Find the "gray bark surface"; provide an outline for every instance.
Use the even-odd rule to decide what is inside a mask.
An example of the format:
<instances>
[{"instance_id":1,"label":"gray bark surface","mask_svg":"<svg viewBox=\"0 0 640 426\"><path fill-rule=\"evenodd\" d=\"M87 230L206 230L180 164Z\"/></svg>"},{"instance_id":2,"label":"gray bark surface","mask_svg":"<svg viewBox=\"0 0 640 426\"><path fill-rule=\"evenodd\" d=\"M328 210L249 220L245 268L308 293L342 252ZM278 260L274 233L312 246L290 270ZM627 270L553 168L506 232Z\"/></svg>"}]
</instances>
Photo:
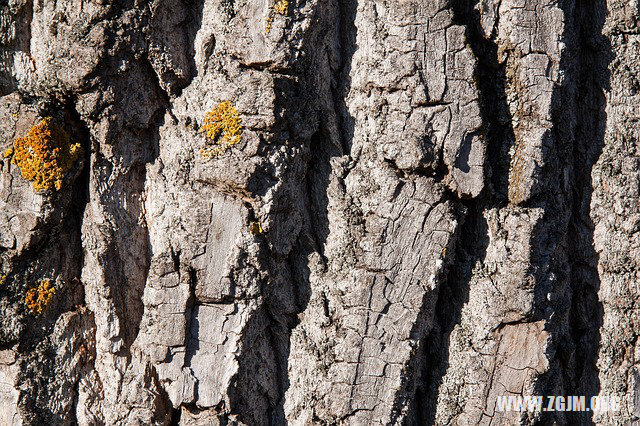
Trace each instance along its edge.
<instances>
[{"instance_id":1,"label":"gray bark surface","mask_svg":"<svg viewBox=\"0 0 640 426\"><path fill-rule=\"evenodd\" d=\"M283 11L276 0L0 0L0 155L44 117L54 117L83 148L83 157L66 173L61 190L36 192L9 157L0 158L0 425L172 425L583 424L626 425L640 422L640 155L640 2L624 0L291 0ZM496 412L498 395L620 395L620 412ZM204 114L223 101L231 101L242 119L242 141L212 160L202 157ZM57 288L49 307L40 316L28 311L25 293L44 278Z\"/></svg>"}]
</instances>

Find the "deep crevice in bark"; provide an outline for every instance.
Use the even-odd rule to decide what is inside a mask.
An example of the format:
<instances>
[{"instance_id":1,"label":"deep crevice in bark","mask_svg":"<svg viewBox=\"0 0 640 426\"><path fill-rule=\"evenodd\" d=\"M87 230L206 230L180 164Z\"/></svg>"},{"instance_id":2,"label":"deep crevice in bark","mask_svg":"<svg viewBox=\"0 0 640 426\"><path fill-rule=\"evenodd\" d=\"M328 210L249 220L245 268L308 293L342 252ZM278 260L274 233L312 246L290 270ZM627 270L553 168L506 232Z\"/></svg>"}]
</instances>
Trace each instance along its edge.
<instances>
[{"instance_id":1,"label":"deep crevice in bark","mask_svg":"<svg viewBox=\"0 0 640 426\"><path fill-rule=\"evenodd\" d=\"M608 60L610 48L602 35L602 27L606 13L604 2L566 2L561 4L566 17L565 37L567 48L559 66L565 73L565 81L555 89L552 97L553 145L543 151L545 166L543 170L544 193L529 204L544 208L544 216L534 229L531 239L532 252L530 269L536 280L534 314L537 318L546 319L546 328L551 334L549 354L550 369L535 380L535 392L540 395L585 395L587 401L600 390L597 364L603 309L598 297L600 281L597 269L598 258L594 248L594 226L590 219L591 183L591 172L604 146L605 108L604 90L608 87ZM592 412L547 412L540 415L542 421L551 422L588 424L592 423Z\"/></svg>"},{"instance_id":2,"label":"deep crevice in bark","mask_svg":"<svg viewBox=\"0 0 640 426\"><path fill-rule=\"evenodd\" d=\"M498 46L495 40L495 31L485 37L480 24L480 15L476 8L479 0L451 0L454 23L465 27L467 41L477 60L475 79L480 96L479 100L485 140L487 144L487 176L485 180L486 187L479 199L469 200L455 200L465 206L466 214L461 225L460 238L456 245L455 261L446 279L441 283L435 310L434 327L422 343L424 360L420 379L412 409L413 416L408 421L414 424L433 424L436 419L439 388L448 369L450 353L450 337L456 325L460 324L462 308L469 299L470 284L476 263L483 262L489 242L488 225L483 213L488 209L506 206L508 198L510 156L509 149L515 138L506 95L506 63L498 61Z\"/></svg>"},{"instance_id":3,"label":"deep crevice in bark","mask_svg":"<svg viewBox=\"0 0 640 426\"><path fill-rule=\"evenodd\" d=\"M322 254L328 231L327 204L326 194L331 172L330 161L332 157L341 155L349 151L353 130L349 131L350 119L344 100L348 92L351 57L355 51L355 1L317 5L314 20L317 29L309 32L300 50L306 52L308 58L294 64L289 74L275 74L276 110L283 114L281 121L274 129L276 140L286 137L309 154L303 158L291 158L292 164L303 162L302 180L299 178L296 164L282 179L295 185L303 224L289 253L284 257L270 250L267 244L262 244L262 252L271 254L263 259L268 270L272 271L270 282L263 285L264 304L245 328L246 332L242 337L242 347L255 347L242 355L240 362L241 369L232 398L231 405L239 410L240 418L252 424L285 424L284 397L289 386L288 367L291 331L299 322L297 314L305 310L311 294L309 278L308 255L317 250ZM340 66L330 74L312 72L314 61L321 61L326 47L324 26L332 18L339 19ZM301 119L317 122L318 127L330 126L319 115L336 115L338 134L317 130L310 136L301 137L298 133L296 122ZM306 91L313 86L314 79L330 79L321 86L332 88L332 93L317 93ZM278 194L274 195L275 204L288 203L291 189L288 184L282 187L282 197ZM288 215L272 215L273 227L285 227ZM283 302L285 293L297 302L293 311ZM323 114L323 99L332 98L333 109ZM263 179L253 179L259 192L265 191ZM262 372L263 384L253 383L256 379L256 372ZM272 233L264 238L292 238ZM265 170L257 170L256 177L270 174ZM290 288L277 284L291 282ZM332 140L331 136L341 136L339 141ZM271 354L268 360L262 357L267 353ZM263 399L262 403L256 404L256 398ZM266 407L266 412L260 411L259 406Z\"/></svg>"},{"instance_id":4,"label":"deep crevice in bark","mask_svg":"<svg viewBox=\"0 0 640 426\"><path fill-rule=\"evenodd\" d=\"M605 91L609 89L609 74L608 67L612 53L609 40L601 34L608 9L603 0L596 0L592 2L577 2L573 11L575 31L572 48L576 51L574 78L576 87L576 123L572 157L573 161L567 248L569 267L569 282L571 286L571 303L568 316L568 326L571 342L559 351L565 358L561 359L565 380L564 395L585 395L587 400L600 392L599 371L597 365L600 343L600 328L603 323L603 307L598 296L600 280L597 268L598 256L594 248L594 225L590 217L590 206L593 189L591 182L591 172L603 149L606 123L606 106ZM593 412L567 413L567 422L587 424L592 422Z\"/></svg>"},{"instance_id":5,"label":"deep crevice in bark","mask_svg":"<svg viewBox=\"0 0 640 426\"><path fill-rule=\"evenodd\" d=\"M268 424L282 424L286 422L284 411L284 396L289 386L288 363L291 331L299 322L295 315L305 309L311 293L307 257L311 252L317 250L322 254L328 231L327 209L328 199L324 195L327 191L331 170L330 161L331 157L343 154L350 146L353 131L348 131L348 115L344 101L348 88L348 76L351 56L355 50L355 28L352 21L355 17L355 2L341 3L341 10L346 8L348 14L336 13L328 5L318 6L316 22L323 25L329 17L340 16L340 35L342 63L334 75L324 75L320 76L309 73L309 68L299 63L293 65L299 77L296 84L285 75L276 78L276 93L283 95L278 104L290 107L281 108L285 113L283 118L290 136L295 136L295 121L299 119L298 109L295 105L315 105L321 97L332 96L334 110L328 113L333 113L338 120L339 144L327 137L327 133L318 131L308 140L301 141L310 151L304 184L300 186L299 190L304 199L302 212L306 217L296 243L287 260L290 277L297 277L293 281L292 295L296 302L296 312L287 312L277 301L278 297L267 297L266 302L269 321L265 330L271 336L269 345L275 354L274 363L277 369L277 375L274 379L278 395L277 400L269 402ZM329 78L333 80L324 87L334 87L331 95L324 93L303 93L301 83L308 83L315 78ZM324 43L314 40L316 36L321 39L327 34L313 32L301 50L309 52L312 62L325 48ZM315 113L306 110L307 119L314 119ZM313 198L311 194L322 194L323 199ZM335 145L341 146L343 152L336 152ZM275 264L270 269L275 271L279 269Z\"/></svg>"},{"instance_id":6,"label":"deep crevice in bark","mask_svg":"<svg viewBox=\"0 0 640 426\"><path fill-rule=\"evenodd\" d=\"M151 157L136 159L130 166L128 172L119 178L129 181L126 185L127 191L126 196L136 200L129 203L138 210L129 211L124 209L110 212L118 222L128 223L137 232L124 236L130 246L125 245L125 240L113 237L114 242L109 248L111 255L103 261L107 265L111 263L113 275L107 277L114 299L114 304L121 322L124 354L130 358L130 349L138 334L144 310L142 298L148 275L151 262L151 247L142 198L146 177L146 163L155 161L159 153L159 129L164 123L165 108L161 107L153 113L150 119L149 128L136 132L134 137L138 138L140 143L147 145ZM129 272L127 264L131 261L139 262L136 275ZM130 248L136 246L136 241L142 252L131 253ZM137 214L136 218L132 217L132 213Z\"/></svg>"},{"instance_id":7,"label":"deep crevice in bark","mask_svg":"<svg viewBox=\"0 0 640 426\"><path fill-rule=\"evenodd\" d=\"M412 422L417 425L434 424L439 394L439 388L446 373L449 364L450 350L450 336L456 325L460 324L462 308L469 299L470 282L475 264L484 260L488 243L488 234L487 223L483 216L483 209L476 201L468 202L466 216L459 232L459 240L456 244L455 260L446 278L441 284L435 308L435 316L433 329L422 342L424 363L420 372L421 380L416 392L414 404L412 408L414 418Z\"/></svg>"},{"instance_id":8,"label":"deep crevice in bark","mask_svg":"<svg viewBox=\"0 0 640 426\"><path fill-rule=\"evenodd\" d=\"M495 40L495 31L489 35L484 35L480 23L480 14L476 8L480 0L451 0L454 24L465 26L467 41L477 60L477 65L475 73L475 80L480 96L481 115L484 125L483 130L487 147L487 176L485 184L489 186L485 191L484 196L490 206L500 207L506 205L508 196L510 157L509 150L515 139L514 130L506 94L507 79L506 74L506 61L500 62L498 56L498 46Z\"/></svg>"}]
</instances>

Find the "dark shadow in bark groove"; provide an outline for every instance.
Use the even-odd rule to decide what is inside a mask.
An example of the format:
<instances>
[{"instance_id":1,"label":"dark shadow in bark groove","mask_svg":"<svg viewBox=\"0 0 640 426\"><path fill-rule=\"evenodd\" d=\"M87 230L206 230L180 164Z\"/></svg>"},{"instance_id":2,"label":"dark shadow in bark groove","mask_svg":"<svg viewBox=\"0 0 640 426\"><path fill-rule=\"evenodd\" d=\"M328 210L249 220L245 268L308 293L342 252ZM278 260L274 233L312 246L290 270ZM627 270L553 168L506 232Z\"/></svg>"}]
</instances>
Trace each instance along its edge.
<instances>
[{"instance_id":1,"label":"dark shadow in bark groove","mask_svg":"<svg viewBox=\"0 0 640 426\"><path fill-rule=\"evenodd\" d=\"M462 308L468 301L473 268L479 262L484 261L489 243L487 222L483 214L486 209L507 206L510 158L509 150L515 139L513 127L506 96L506 62L498 62L498 47L495 41L496 34L484 34L480 22L480 13L474 8L479 0L455 0L451 2L454 24L465 26L467 42L478 61L474 77L479 92L480 110L484 125L483 131L487 147L487 187L480 199L459 202L466 207L466 218L462 224L456 248L455 261L445 281L441 284L435 310L434 327L422 342L424 360L414 402L411 408L413 415L408 417L408 423L422 425L434 424L440 386L449 366L451 332L460 321Z\"/></svg>"},{"instance_id":2,"label":"dark shadow in bark groove","mask_svg":"<svg viewBox=\"0 0 640 426\"><path fill-rule=\"evenodd\" d=\"M600 388L597 365L600 343L600 328L603 323L603 306L599 299L600 278L597 270L598 256L594 248L594 225L590 217L590 205L593 189L590 174L603 149L606 124L606 91L610 90L610 77L608 67L612 57L610 42L602 33L607 11L605 0L586 2L576 0L574 8L563 4L565 14L573 17L570 37L566 37L568 51L573 53L562 68L566 70L567 88L562 91L555 90L552 102L555 144L560 153L549 152L545 161L551 164L550 170L569 170L570 184L568 188L553 186L546 192L551 195L546 203L545 214L542 224L534 230L532 238L532 265L536 273L536 311L548 319L548 312L554 312L556 320L550 319L548 330L552 335L552 353L556 353L556 362L535 386L539 395L569 395L584 396L587 408L591 396L598 395ZM572 424L592 424L593 412L543 413L543 422L558 422ZM568 217L564 233L558 237L558 216ZM556 275L556 280L568 287L565 291L550 280L548 271ZM562 181L563 176L544 176L546 182ZM552 302L546 301L549 292L558 292ZM565 159L563 164L553 164L555 158ZM550 245L556 245L555 249L549 251Z\"/></svg>"},{"instance_id":3,"label":"dark shadow in bark groove","mask_svg":"<svg viewBox=\"0 0 640 426\"><path fill-rule=\"evenodd\" d=\"M597 395L600 390L597 363L600 341L600 328L603 323L603 307L598 296L600 280L597 268L598 256L594 248L594 225L590 217L590 206L593 189L591 178L591 172L603 149L606 126L606 100L605 91L610 91L610 73L608 68L613 56L609 39L602 34L607 12L606 0L596 0L592 3L576 1L576 15L580 22L580 53L578 98L578 125L576 131L576 143L574 149L574 179L577 184L574 188L573 218L569 232L570 237L569 248L571 265L572 285L575 293L581 293L579 298L574 294L572 300L571 322L574 326L574 340L576 344L575 375L571 388L567 391L566 395ZM577 246L579 251L573 250Z\"/></svg>"},{"instance_id":4,"label":"dark shadow in bark groove","mask_svg":"<svg viewBox=\"0 0 640 426\"><path fill-rule=\"evenodd\" d=\"M434 424L439 393L438 389L441 384L449 365L450 336L456 325L460 323L462 307L467 303L469 298L470 282L474 265L484 260L489 241L487 223L482 214L484 209L478 202L469 202L467 216L459 231L460 239L457 243L455 256L456 262L451 268L445 281L441 284L435 309L435 318L433 328L429 334L422 342L424 363L420 373L421 377L416 393L414 404L412 408L414 418L409 420L409 424L422 425Z\"/></svg>"},{"instance_id":5,"label":"dark shadow in bark groove","mask_svg":"<svg viewBox=\"0 0 640 426\"><path fill-rule=\"evenodd\" d=\"M284 410L285 394L290 385L288 376L291 332L299 323L298 314L305 310L311 296L308 257L313 252L323 253L329 229L327 192L331 173L330 161L334 157L349 155L353 134L353 120L348 112L345 99L350 87L349 76L356 38L355 18L357 4L355 0L335 1L320 2L314 11L311 28L305 35L300 50L306 53L300 62L294 63L290 73L277 75L275 82L277 124L272 130L275 140L261 145L261 155L266 156L269 150L278 149L284 144L300 151L288 150L288 168L281 180L285 184L274 194L270 228L261 245L262 261L269 273L269 281L262 283L263 304L249 321L241 338L241 347L247 348L238 359L240 369L236 378L231 399L231 412L239 414L240 419L250 424L263 425L278 425L287 424ZM267 165L252 177L250 186L253 193L264 194L268 187L277 182L271 166ZM286 254L273 247L294 239ZM302 224L296 229L294 218L297 214Z\"/></svg>"},{"instance_id":6,"label":"dark shadow in bark groove","mask_svg":"<svg viewBox=\"0 0 640 426\"><path fill-rule=\"evenodd\" d=\"M486 198L490 205L496 207L506 206L508 195L510 157L509 150L515 140L513 125L506 94L506 61L498 62L498 46L495 41L496 33L484 34L480 21L481 15L475 8L479 0L453 0L451 4L454 12L453 20L455 24L465 26L467 42L478 61L474 77L479 92L480 112L483 123L483 131L487 147L488 166L486 171L488 178L486 182L489 190Z\"/></svg>"},{"instance_id":7,"label":"dark shadow in bark groove","mask_svg":"<svg viewBox=\"0 0 640 426\"><path fill-rule=\"evenodd\" d=\"M29 0L15 10L17 5L13 4L10 8L7 0L0 2L0 22L0 63L8 65L0 67L0 96L4 96L18 89L18 82L16 77L11 71L13 68L14 52L20 52L30 56L31 52L30 44L31 40L31 25L33 18L33 2ZM12 29L11 24L16 26Z\"/></svg>"},{"instance_id":8,"label":"dark shadow in bark groove","mask_svg":"<svg viewBox=\"0 0 640 426\"><path fill-rule=\"evenodd\" d=\"M181 28L184 32L184 37L187 47L187 52L185 57L188 62L188 69L185 76L177 76L172 73L171 78L174 84L170 91L172 96L179 97L184 89L193 81L197 74L197 67L195 59L196 48L195 43L197 34L202 27L202 23L204 4L204 0L182 0L181 3L184 9L185 21L180 23ZM206 45L206 49L205 56L208 57L215 47L215 38L211 34L211 38ZM179 56L179 53L170 51L171 55ZM166 7L172 4L161 4L161 7ZM182 48L185 46L173 46ZM167 13L173 13L171 10ZM156 25L162 25L161 22ZM169 47L165 45L165 48Z\"/></svg>"}]
</instances>

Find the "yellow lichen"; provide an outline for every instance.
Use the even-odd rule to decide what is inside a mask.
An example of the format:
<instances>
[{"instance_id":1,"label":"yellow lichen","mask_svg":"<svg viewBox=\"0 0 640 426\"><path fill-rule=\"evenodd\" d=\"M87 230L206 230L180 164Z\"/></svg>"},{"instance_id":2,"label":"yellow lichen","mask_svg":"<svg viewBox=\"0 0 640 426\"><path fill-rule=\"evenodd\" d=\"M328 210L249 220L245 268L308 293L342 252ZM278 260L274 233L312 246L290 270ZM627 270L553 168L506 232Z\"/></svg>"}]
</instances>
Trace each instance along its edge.
<instances>
[{"instance_id":1,"label":"yellow lichen","mask_svg":"<svg viewBox=\"0 0 640 426\"><path fill-rule=\"evenodd\" d=\"M8 158L12 156L13 154L13 148L8 148L4 153L3 157L6 158Z\"/></svg>"},{"instance_id":2,"label":"yellow lichen","mask_svg":"<svg viewBox=\"0 0 640 426\"><path fill-rule=\"evenodd\" d=\"M38 286L27 291L25 298L25 304L32 314L38 315L44 312L48 307L56 291L50 280L45 279L40 281Z\"/></svg>"},{"instance_id":3,"label":"yellow lichen","mask_svg":"<svg viewBox=\"0 0 640 426\"><path fill-rule=\"evenodd\" d=\"M249 230L252 235L260 235L264 233L264 231L259 221L252 221L249 226Z\"/></svg>"},{"instance_id":4,"label":"yellow lichen","mask_svg":"<svg viewBox=\"0 0 640 426\"><path fill-rule=\"evenodd\" d=\"M266 24L265 31L267 34L271 31L274 18L274 13L284 16L289 16L289 0L273 0L272 6L269 12L269 14L266 20Z\"/></svg>"},{"instance_id":5,"label":"yellow lichen","mask_svg":"<svg viewBox=\"0 0 640 426\"><path fill-rule=\"evenodd\" d=\"M268 18L267 16L267 22L265 30L267 34L271 32L273 19L270 15Z\"/></svg>"},{"instance_id":6,"label":"yellow lichen","mask_svg":"<svg viewBox=\"0 0 640 426\"><path fill-rule=\"evenodd\" d=\"M281 15L285 16L288 15L289 7L289 1L287 0L276 0L275 4L274 5L274 10Z\"/></svg>"},{"instance_id":7,"label":"yellow lichen","mask_svg":"<svg viewBox=\"0 0 640 426\"><path fill-rule=\"evenodd\" d=\"M241 141L242 131L241 119L235 107L228 101L223 101L206 114L203 126L201 127L200 132L204 132L209 142L208 146L201 149L201 153L204 158L208 159L219 156L225 153L227 149Z\"/></svg>"},{"instance_id":8,"label":"yellow lichen","mask_svg":"<svg viewBox=\"0 0 640 426\"><path fill-rule=\"evenodd\" d=\"M12 163L19 167L24 178L32 183L34 190L39 191L45 191L53 188L60 190L65 173L69 171L75 162L80 156L82 149L79 143L71 143L69 135L63 128L53 122L51 118L44 118L41 122L32 127L25 137L15 139L13 151L4 153L13 156Z\"/></svg>"},{"instance_id":9,"label":"yellow lichen","mask_svg":"<svg viewBox=\"0 0 640 426\"><path fill-rule=\"evenodd\" d=\"M6 280L7 276L8 275L4 274L0 276L0 285L4 284L5 280Z\"/></svg>"}]
</instances>

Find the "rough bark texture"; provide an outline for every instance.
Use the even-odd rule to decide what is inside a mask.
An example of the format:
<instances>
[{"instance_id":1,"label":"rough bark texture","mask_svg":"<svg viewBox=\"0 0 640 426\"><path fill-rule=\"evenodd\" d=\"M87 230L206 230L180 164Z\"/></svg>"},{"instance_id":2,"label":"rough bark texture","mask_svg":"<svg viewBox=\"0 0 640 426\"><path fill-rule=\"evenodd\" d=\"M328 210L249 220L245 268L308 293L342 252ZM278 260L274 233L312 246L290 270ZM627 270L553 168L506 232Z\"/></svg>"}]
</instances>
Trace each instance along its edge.
<instances>
[{"instance_id":1,"label":"rough bark texture","mask_svg":"<svg viewBox=\"0 0 640 426\"><path fill-rule=\"evenodd\" d=\"M179 425L442 424L627 424L640 421L640 238L640 2L624 0L290 0L284 11L275 0L0 0L0 154L43 117L55 117L83 147L84 157L67 173L61 190L36 193L9 156L0 165L0 425L137 424ZM621 411L614 413L497 413L497 395L621 395ZM222 101L231 101L243 120L242 142L209 161L199 153L206 140L200 129L206 112ZM54 300L42 315L33 315L25 305L25 293L43 278L56 283Z\"/></svg>"}]
</instances>

